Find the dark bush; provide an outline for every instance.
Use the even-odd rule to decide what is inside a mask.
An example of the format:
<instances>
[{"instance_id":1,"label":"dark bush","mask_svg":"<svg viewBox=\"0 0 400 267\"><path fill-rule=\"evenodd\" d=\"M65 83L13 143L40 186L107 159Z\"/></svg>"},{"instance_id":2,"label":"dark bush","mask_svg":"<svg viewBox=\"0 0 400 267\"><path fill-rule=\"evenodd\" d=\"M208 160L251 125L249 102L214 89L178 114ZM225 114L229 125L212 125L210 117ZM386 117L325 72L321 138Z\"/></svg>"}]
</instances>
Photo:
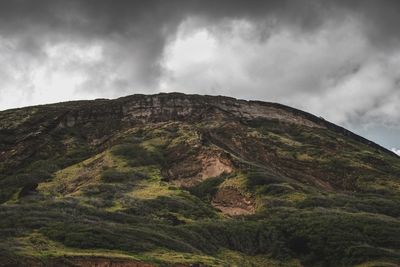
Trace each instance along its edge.
<instances>
[{"instance_id":1,"label":"dark bush","mask_svg":"<svg viewBox=\"0 0 400 267\"><path fill-rule=\"evenodd\" d=\"M252 171L247 173L247 185L249 188L253 188L257 186L267 185L270 184L279 182L283 181L280 178L268 173L259 171Z\"/></svg>"},{"instance_id":2,"label":"dark bush","mask_svg":"<svg viewBox=\"0 0 400 267\"><path fill-rule=\"evenodd\" d=\"M110 183L118 183L132 181L140 180L141 179L146 178L146 176L140 173L131 173L121 172L114 169L109 169L102 172L101 177L102 181Z\"/></svg>"},{"instance_id":3,"label":"dark bush","mask_svg":"<svg viewBox=\"0 0 400 267\"><path fill-rule=\"evenodd\" d=\"M189 189L190 192L194 195L204 200L209 201L210 201L212 197L216 194L219 185L226 179L224 176L219 176L221 177L218 177L207 179L198 185Z\"/></svg>"},{"instance_id":4,"label":"dark bush","mask_svg":"<svg viewBox=\"0 0 400 267\"><path fill-rule=\"evenodd\" d=\"M152 152L148 151L144 148L137 144L128 143L124 143L116 146L112 148L111 152L115 155L126 159L131 166L140 166L151 165L155 164L162 165L164 161L164 158L161 152L156 151Z\"/></svg>"},{"instance_id":5,"label":"dark bush","mask_svg":"<svg viewBox=\"0 0 400 267\"><path fill-rule=\"evenodd\" d=\"M128 179L129 178L129 174L128 173L120 172L114 169L108 169L110 170L106 170L101 173L101 180L102 178L103 182L110 183L117 183L122 182Z\"/></svg>"}]
</instances>

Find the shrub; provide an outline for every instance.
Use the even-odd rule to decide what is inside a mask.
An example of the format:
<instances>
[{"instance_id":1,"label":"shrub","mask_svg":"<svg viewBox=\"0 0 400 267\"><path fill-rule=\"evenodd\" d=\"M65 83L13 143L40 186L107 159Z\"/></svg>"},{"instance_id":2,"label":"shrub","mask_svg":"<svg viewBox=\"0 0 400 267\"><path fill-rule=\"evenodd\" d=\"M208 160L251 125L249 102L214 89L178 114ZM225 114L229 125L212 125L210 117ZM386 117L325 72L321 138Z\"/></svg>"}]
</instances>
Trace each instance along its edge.
<instances>
[{"instance_id":1,"label":"shrub","mask_svg":"<svg viewBox=\"0 0 400 267\"><path fill-rule=\"evenodd\" d=\"M164 161L163 155L157 151L149 151L137 144L126 143L115 146L111 151L114 155L123 158L128 161L129 165L134 166L142 166L151 165L155 164L162 165Z\"/></svg>"},{"instance_id":2,"label":"shrub","mask_svg":"<svg viewBox=\"0 0 400 267\"><path fill-rule=\"evenodd\" d=\"M143 179L145 179L148 177L144 174L139 172L121 172L115 169L108 169L104 171L103 171L101 175L101 178L103 182L116 183L135 181Z\"/></svg>"},{"instance_id":3,"label":"shrub","mask_svg":"<svg viewBox=\"0 0 400 267\"><path fill-rule=\"evenodd\" d=\"M200 198L205 200L210 201L212 197L216 194L219 185L224 181L225 177L223 176L218 176L220 177L211 178L204 181L198 185L189 189L192 194Z\"/></svg>"},{"instance_id":4,"label":"shrub","mask_svg":"<svg viewBox=\"0 0 400 267\"><path fill-rule=\"evenodd\" d=\"M122 182L128 179L129 177L130 176L126 173L120 172L114 169L109 169L104 171L103 171L101 175L101 179L105 182L110 182L114 183L117 182Z\"/></svg>"},{"instance_id":5,"label":"shrub","mask_svg":"<svg viewBox=\"0 0 400 267\"><path fill-rule=\"evenodd\" d=\"M270 184L278 182L282 182L280 178L268 173L260 171L249 171L251 172L247 173L247 186L252 189L257 186L267 185Z\"/></svg>"}]
</instances>

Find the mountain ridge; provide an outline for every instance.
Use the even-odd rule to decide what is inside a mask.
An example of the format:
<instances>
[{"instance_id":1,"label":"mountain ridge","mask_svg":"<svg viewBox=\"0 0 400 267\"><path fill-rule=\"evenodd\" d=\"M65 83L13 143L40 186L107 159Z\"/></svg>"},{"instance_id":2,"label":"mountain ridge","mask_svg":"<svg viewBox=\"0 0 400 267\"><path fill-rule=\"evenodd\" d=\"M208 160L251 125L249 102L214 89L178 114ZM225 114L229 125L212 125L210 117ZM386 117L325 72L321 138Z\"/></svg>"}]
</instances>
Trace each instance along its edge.
<instances>
[{"instance_id":1,"label":"mountain ridge","mask_svg":"<svg viewBox=\"0 0 400 267\"><path fill-rule=\"evenodd\" d=\"M154 100L167 99L171 100L183 98L190 101L196 100L200 103L213 107L218 107L218 104L223 103L228 101L232 103L243 104L250 106L257 105L281 109L294 114L296 116L301 116L314 123L351 137L361 142L369 145L386 153L396 156L399 156L392 151L374 142L343 127L326 120L323 118L308 112L275 102L252 100L236 99L236 98L219 95L215 96L211 95L187 94L175 92L169 93L161 93L149 95L141 94L135 94L113 99L106 99L104 98L92 100L83 100L62 102L49 104L30 106L20 108L4 110L0 112L10 112L28 108L38 108L46 106L71 105L78 107L84 104L94 103L103 104L109 104L113 103L122 105L119 108L123 110L125 106L133 102L137 102L148 101L150 97L152 104ZM73 106L72 109L59 117L63 117L74 110ZM146 109L151 108L146 102L145 106L141 107ZM229 112L229 110L225 110L225 111Z\"/></svg>"},{"instance_id":2,"label":"mountain ridge","mask_svg":"<svg viewBox=\"0 0 400 267\"><path fill-rule=\"evenodd\" d=\"M75 101L0 111L0 266L92 266L96 264L130 266L392 266L400 265L400 158L393 153L353 133L311 114L276 103L240 100L227 97L161 93L156 95L134 95L112 100Z\"/></svg>"}]
</instances>

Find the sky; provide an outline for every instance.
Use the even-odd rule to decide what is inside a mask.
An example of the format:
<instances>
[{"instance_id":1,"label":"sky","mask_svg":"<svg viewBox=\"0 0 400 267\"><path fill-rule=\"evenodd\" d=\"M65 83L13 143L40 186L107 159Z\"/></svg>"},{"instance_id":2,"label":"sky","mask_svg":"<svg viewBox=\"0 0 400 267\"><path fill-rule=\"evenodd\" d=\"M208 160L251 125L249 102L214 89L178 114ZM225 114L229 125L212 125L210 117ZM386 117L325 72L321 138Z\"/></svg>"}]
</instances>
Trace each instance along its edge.
<instances>
[{"instance_id":1,"label":"sky","mask_svg":"<svg viewBox=\"0 0 400 267\"><path fill-rule=\"evenodd\" d=\"M0 4L0 110L25 106L80 99L113 98L138 93L180 92L197 94L224 95L244 99L277 102L307 111L347 128L400 154L400 0L358 0L279 0L275 1L235 0L129 0L2 0Z\"/></svg>"}]
</instances>

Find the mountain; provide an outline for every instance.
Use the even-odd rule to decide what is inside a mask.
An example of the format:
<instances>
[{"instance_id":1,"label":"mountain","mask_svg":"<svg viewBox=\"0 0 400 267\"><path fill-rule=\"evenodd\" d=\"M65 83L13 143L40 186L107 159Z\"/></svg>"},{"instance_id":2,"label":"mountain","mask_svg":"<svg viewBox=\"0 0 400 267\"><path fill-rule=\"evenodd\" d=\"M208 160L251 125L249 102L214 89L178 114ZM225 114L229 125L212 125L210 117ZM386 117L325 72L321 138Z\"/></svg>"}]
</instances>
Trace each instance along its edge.
<instances>
[{"instance_id":1,"label":"mountain","mask_svg":"<svg viewBox=\"0 0 400 267\"><path fill-rule=\"evenodd\" d=\"M220 96L206 96L172 93L152 95L134 95L113 100L76 101L0 111L0 266L376 266L400 266L400 157L380 146L330 122L305 112L275 103L239 100Z\"/></svg>"}]
</instances>

